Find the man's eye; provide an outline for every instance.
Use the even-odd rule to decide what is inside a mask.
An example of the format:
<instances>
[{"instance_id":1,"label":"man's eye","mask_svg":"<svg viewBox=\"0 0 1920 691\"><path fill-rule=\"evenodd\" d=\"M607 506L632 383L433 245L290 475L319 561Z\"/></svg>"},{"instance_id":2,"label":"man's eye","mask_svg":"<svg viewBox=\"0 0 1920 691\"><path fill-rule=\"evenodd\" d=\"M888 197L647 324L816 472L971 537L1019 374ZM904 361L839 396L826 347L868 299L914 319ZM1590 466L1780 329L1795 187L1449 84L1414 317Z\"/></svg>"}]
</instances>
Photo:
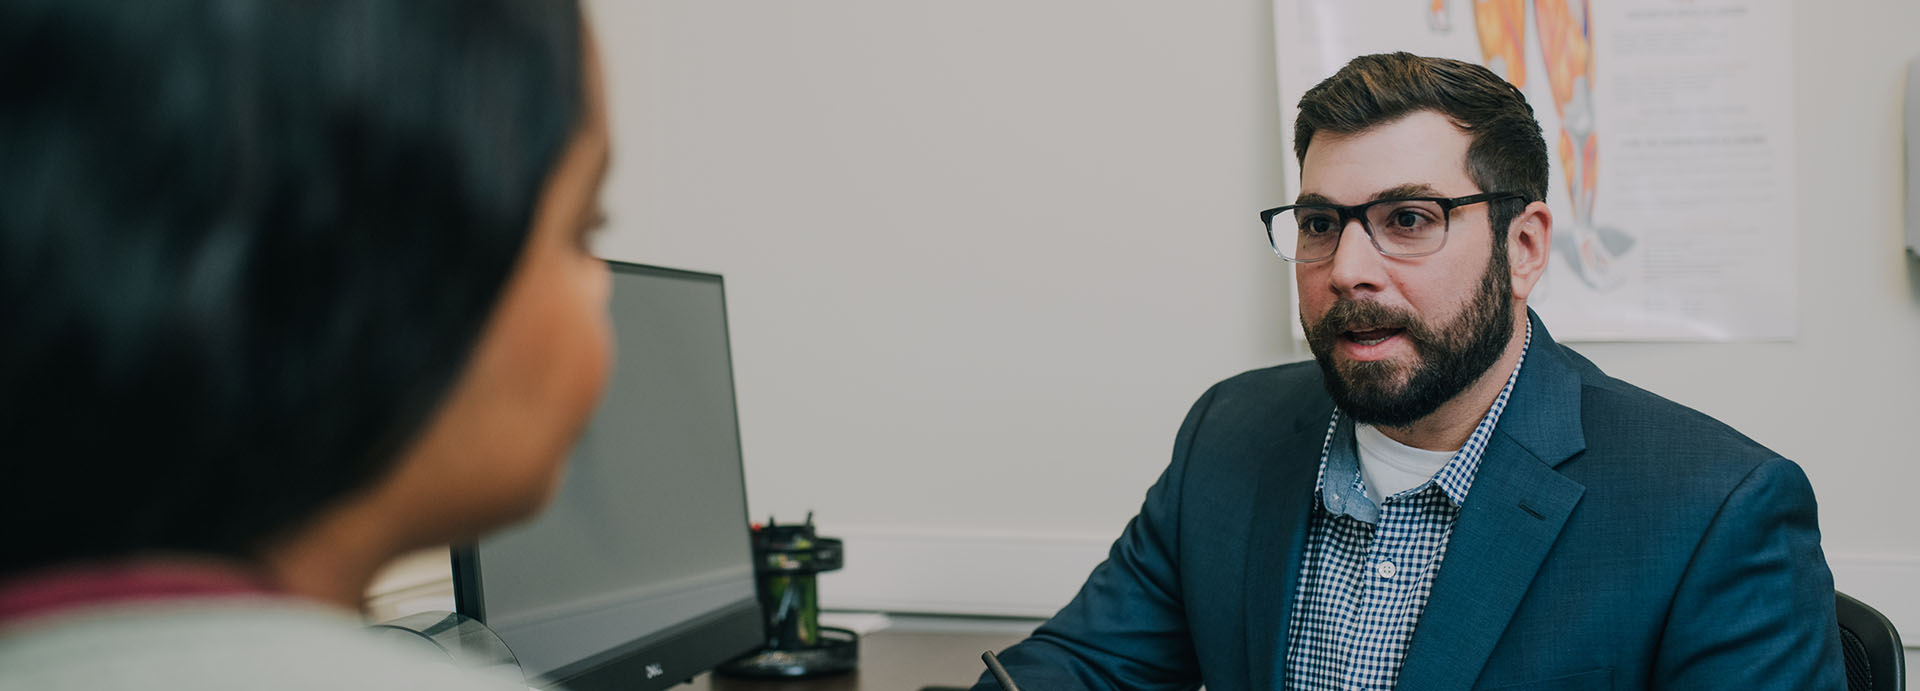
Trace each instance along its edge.
<instances>
[{"instance_id":1,"label":"man's eye","mask_svg":"<svg viewBox=\"0 0 1920 691\"><path fill-rule=\"evenodd\" d=\"M1299 230L1304 234L1323 234L1337 231L1337 225L1331 217L1322 215L1301 217L1299 224Z\"/></svg>"},{"instance_id":2,"label":"man's eye","mask_svg":"<svg viewBox=\"0 0 1920 691\"><path fill-rule=\"evenodd\" d=\"M1403 233L1413 233L1436 232L1440 229L1440 211L1433 209L1429 209L1422 206L1411 205L1394 208L1382 220L1382 229Z\"/></svg>"}]
</instances>

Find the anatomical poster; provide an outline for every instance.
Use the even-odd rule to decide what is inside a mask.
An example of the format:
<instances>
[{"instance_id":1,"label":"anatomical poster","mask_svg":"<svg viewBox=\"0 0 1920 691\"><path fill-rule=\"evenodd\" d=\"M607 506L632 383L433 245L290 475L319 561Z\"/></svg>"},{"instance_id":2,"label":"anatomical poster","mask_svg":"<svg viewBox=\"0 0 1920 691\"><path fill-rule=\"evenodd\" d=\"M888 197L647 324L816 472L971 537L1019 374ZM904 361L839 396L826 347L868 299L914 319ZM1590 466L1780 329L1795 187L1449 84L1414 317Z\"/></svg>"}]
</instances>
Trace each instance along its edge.
<instances>
[{"instance_id":1,"label":"anatomical poster","mask_svg":"<svg viewBox=\"0 0 1920 691\"><path fill-rule=\"evenodd\" d=\"M1294 120L1301 95L1357 55L1399 51L1479 62L1520 88L1529 100L1545 134L1551 167L1547 202L1554 218L1551 260L1545 277L1530 300L1560 340L1659 341L1785 341L1795 337L1795 213L1790 5L1785 0L1734 2L1676 0L1274 0L1277 61L1289 188L1276 205L1291 202L1299 177L1298 160L1291 155Z\"/></svg>"}]
</instances>

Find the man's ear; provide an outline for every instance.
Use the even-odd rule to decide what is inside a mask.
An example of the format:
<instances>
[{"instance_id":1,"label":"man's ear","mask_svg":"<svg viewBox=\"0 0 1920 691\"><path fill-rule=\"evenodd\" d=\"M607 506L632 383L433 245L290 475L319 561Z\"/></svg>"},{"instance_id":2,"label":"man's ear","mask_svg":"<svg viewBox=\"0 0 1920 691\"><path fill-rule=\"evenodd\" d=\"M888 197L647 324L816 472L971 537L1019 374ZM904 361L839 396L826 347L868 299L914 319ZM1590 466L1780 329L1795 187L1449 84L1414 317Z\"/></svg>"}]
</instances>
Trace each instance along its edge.
<instances>
[{"instance_id":1,"label":"man's ear","mask_svg":"<svg viewBox=\"0 0 1920 691\"><path fill-rule=\"evenodd\" d=\"M1523 304L1546 270L1551 250L1553 217L1545 202L1536 201L1528 204L1509 226L1507 242L1513 297Z\"/></svg>"}]
</instances>

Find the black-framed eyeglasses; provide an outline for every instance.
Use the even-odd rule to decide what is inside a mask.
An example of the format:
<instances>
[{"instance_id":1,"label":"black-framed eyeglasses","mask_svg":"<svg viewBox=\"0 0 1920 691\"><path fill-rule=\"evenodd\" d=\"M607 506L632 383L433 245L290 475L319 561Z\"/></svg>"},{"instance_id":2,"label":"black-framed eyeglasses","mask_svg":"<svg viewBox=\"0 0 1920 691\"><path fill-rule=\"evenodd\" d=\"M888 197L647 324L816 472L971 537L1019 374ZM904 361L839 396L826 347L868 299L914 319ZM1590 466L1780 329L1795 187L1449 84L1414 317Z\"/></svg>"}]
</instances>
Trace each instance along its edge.
<instances>
[{"instance_id":1,"label":"black-framed eyeglasses","mask_svg":"<svg viewBox=\"0 0 1920 691\"><path fill-rule=\"evenodd\" d=\"M1340 238L1349 220L1359 220L1373 245L1382 255L1403 258L1427 256L1440 251L1445 245L1452 210L1463 205L1525 197L1517 192L1491 192L1453 198L1419 197L1386 198L1349 206L1326 204L1295 204L1262 211L1260 215L1275 253L1284 260L1295 263L1313 263L1331 258L1339 246Z\"/></svg>"}]
</instances>

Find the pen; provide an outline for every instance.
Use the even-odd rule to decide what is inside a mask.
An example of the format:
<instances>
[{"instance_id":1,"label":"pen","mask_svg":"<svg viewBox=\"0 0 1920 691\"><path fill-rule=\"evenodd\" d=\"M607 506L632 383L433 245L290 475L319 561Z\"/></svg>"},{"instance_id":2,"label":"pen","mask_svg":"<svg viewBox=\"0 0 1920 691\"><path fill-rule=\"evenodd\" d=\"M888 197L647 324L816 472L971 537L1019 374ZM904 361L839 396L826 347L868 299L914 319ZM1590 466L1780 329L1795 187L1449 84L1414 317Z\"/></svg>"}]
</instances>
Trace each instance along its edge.
<instances>
[{"instance_id":1,"label":"pen","mask_svg":"<svg viewBox=\"0 0 1920 691\"><path fill-rule=\"evenodd\" d=\"M982 654L982 658L989 670L1003 689L1007 691L1021 691L1018 687L993 652L989 650Z\"/></svg>"}]
</instances>

